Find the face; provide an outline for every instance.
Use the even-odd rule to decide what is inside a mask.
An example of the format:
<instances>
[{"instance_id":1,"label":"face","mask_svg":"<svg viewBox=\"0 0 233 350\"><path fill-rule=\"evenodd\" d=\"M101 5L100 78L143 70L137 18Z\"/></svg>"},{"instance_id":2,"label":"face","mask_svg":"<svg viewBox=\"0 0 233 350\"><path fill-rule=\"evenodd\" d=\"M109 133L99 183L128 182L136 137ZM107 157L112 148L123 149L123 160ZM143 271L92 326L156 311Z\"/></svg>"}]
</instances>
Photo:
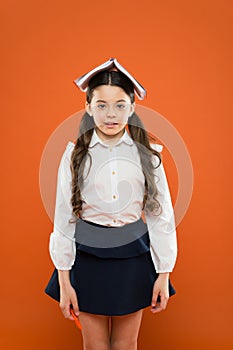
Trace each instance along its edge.
<instances>
[{"instance_id":1,"label":"face","mask_svg":"<svg viewBox=\"0 0 233 350\"><path fill-rule=\"evenodd\" d=\"M121 87L106 85L101 85L94 90L92 99L90 104L86 103L86 110L89 115L93 117L96 127L96 131L98 135L103 141L110 140L115 140L119 138L123 135L125 126L127 123L129 116L133 114L134 110L134 104L131 103L130 98Z\"/></svg>"}]
</instances>

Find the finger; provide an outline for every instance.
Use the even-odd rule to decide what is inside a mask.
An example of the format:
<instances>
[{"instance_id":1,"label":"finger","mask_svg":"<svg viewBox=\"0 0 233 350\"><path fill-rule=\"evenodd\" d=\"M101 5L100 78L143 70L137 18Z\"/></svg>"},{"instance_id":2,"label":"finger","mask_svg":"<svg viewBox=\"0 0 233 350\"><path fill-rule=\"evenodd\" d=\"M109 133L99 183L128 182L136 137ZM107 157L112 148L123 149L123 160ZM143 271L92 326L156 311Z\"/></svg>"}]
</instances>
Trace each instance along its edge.
<instances>
[{"instance_id":1,"label":"finger","mask_svg":"<svg viewBox=\"0 0 233 350\"><path fill-rule=\"evenodd\" d=\"M162 310L165 310L166 309L169 297L164 294L161 294L161 304L160 302Z\"/></svg>"},{"instance_id":2,"label":"finger","mask_svg":"<svg viewBox=\"0 0 233 350\"><path fill-rule=\"evenodd\" d=\"M151 308L151 312L153 313L157 313L163 310L160 303L157 303L156 307Z\"/></svg>"},{"instance_id":3,"label":"finger","mask_svg":"<svg viewBox=\"0 0 233 350\"><path fill-rule=\"evenodd\" d=\"M71 302L73 310L76 316L80 315L79 314L79 309L77 297L73 297L75 298L72 298Z\"/></svg>"},{"instance_id":4,"label":"finger","mask_svg":"<svg viewBox=\"0 0 233 350\"><path fill-rule=\"evenodd\" d=\"M73 318L70 312L70 303L66 303L64 304L60 304L60 307L63 314L65 318L72 320L73 320Z\"/></svg>"},{"instance_id":5,"label":"finger","mask_svg":"<svg viewBox=\"0 0 233 350\"><path fill-rule=\"evenodd\" d=\"M159 295L159 291L158 290L154 290L153 292L151 305L152 307L156 307L157 303L157 300Z\"/></svg>"},{"instance_id":6,"label":"finger","mask_svg":"<svg viewBox=\"0 0 233 350\"><path fill-rule=\"evenodd\" d=\"M162 311L166 309L169 298L169 297L164 294L161 293L160 298L161 298L160 302L157 302L156 307L151 308L151 312L153 313L157 313Z\"/></svg>"}]
</instances>

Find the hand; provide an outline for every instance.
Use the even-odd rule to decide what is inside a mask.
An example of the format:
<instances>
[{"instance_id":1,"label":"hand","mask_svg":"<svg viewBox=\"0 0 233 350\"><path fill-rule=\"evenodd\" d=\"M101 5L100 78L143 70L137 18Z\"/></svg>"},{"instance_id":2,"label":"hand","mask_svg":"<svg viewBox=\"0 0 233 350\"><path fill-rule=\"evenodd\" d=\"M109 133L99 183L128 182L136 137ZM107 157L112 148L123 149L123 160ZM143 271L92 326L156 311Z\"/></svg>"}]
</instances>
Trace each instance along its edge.
<instances>
[{"instance_id":1,"label":"hand","mask_svg":"<svg viewBox=\"0 0 233 350\"><path fill-rule=\"evenodd\" d=\"M63 314L65 318L72 320L74 320L74 319L70 311L70 308L72 304L72 307L76 316L80 315L79 314L78 300L77 297L76 292L70 283L69 285L63 286L60 289L60 307Z\"/></svg>"},{"instance_id":2,"label":"hand","mask_svg":"<svg viewBox=\"0 0 233 350\"><path fill-rule=\"evenodd\" d=\"M157 313L163 310L165 310L169 299L169 273L161 273L157 279L154 284L153 291L153 293L151 305L152 306L151 311L153 313ZM157 301L158 296L160 296L160 301Z\"/></svg>"}]
</instances>

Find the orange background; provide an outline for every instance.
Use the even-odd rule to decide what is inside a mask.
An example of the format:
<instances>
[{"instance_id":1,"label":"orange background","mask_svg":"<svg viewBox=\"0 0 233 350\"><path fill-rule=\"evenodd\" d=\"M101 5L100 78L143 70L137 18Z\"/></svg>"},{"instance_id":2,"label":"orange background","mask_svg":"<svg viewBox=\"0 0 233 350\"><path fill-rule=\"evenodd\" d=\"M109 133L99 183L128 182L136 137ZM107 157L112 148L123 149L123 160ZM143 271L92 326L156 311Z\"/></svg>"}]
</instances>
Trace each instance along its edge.
<instances>
[{"instance_id":1,"label":"orange background","mask_svg":"<svg viewBox=\"0 0 233 350\"><path fill-rule=\"evenodd\" d=\"M145 311L139 339L139 349L151 350L184 349L222 349L233 349L232 320L232 186L232 167L231 146L232 142L233 38L233 8L231 0L171 0L117 1L105 0L85 2L75 0L1 1L1 131L1 212L2 216L1 233L1 328L0 345L2 349L81 349L81 336L73 324L63 318L57 305L43 291L53 268L48 252L48 240L52 225L42 205L38 181L40 159L46 142L56 127L73 113L83 108L84 95L73 85L72 81L95 65L115 56L147 88L148 94L146 100L140 103L156 110L168 118L182 136L189 150L193 163L195 178L193 197L188 212L178 228L179 255L172 279L178 294L170 300L168 310L158 315L151 315L149 311ZM175 198L176 182L175 170L168 156L165 161L173 198Z\"/></svg>"}]
</instances>

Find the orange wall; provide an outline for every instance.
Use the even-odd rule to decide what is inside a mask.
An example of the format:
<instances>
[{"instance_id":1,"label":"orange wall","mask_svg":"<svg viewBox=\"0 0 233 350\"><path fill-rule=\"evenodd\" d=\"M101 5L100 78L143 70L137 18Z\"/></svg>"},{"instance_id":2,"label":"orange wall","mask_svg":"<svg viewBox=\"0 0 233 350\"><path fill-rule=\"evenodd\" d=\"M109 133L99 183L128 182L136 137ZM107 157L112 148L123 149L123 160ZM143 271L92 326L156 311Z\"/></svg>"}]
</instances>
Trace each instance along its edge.
<instances>
[{"instance_id":1,"label":"orange wall","mask_svg":"<svg viewBox=\"0 0 233 350\"><path fill-rule=\"evenodd\" d=\"M190 349L220 350L232 349L232 243L232 161L231 152L232 134L233 36L233 6L230 0L194 0L94 1L61 0L47 1L12 0L1 2L1 113L1 211L2 215L1 234L1 325L0 345L2 349L81 349L81 337L73 324L63 318L56 303L43 294L43 290L53 268L48 253L48 240L52 225L42 205L38 182L40 160L45 143L57 126L72 114L83 108L84 95L73 85L72 81L93 66L115 56L127 67L148 90L148 98L140 103L156 110L168 118L182 136L189 150L193 163L195 178L193 197L188 212L178 228L179 256L172 278L178 293L170 302L168 309L163 313L154 316L145 310L139 341L139 349L150 350L155 349L166 350L171 347L175 350ZM176 191L175 171L168 156L165 160L173 199Z\"/></svg>"}]
</instances>

